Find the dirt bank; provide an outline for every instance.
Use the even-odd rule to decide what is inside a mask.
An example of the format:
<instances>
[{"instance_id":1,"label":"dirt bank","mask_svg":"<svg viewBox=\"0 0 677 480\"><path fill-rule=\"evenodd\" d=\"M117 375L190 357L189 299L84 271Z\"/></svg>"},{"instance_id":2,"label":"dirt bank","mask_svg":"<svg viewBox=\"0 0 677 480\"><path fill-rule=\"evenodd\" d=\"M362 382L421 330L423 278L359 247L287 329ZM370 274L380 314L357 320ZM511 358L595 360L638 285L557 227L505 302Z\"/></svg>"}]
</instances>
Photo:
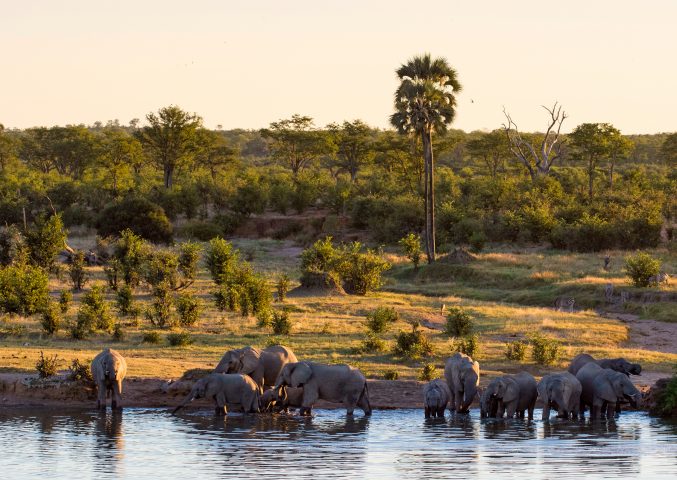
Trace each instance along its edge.
<instances>
[{"instance_id":1,"label":"dirt bank","mask_svg":"<svg viewBox=\"0 0 677 480\"><path fill-rule=\"evenodd\" d=\"M67 381L64 376L42 381L33 375L0 373L0 407L19 406L54 407L62 406L91 407L95 402L95 393L94 389L75 382ZM168 380L156 378L129 378L124 381L123 405L130 407L141 407L152 408L171 407L177 405L189 391L192 385L191 380ZM425 382L411 381L368 380L368 386L372 407L378 409L413 408L423 408L422 386ZM632 377L635 383L641 391L647 392L657 379L667 374L646 372L640 377ZM338 405L320 401L316 406L320 408L332 408ZM212 406L208 401L196 402L195 406ZM485 386L491 379L484 376L480 386Z\"/></svg>"}]
</instances>

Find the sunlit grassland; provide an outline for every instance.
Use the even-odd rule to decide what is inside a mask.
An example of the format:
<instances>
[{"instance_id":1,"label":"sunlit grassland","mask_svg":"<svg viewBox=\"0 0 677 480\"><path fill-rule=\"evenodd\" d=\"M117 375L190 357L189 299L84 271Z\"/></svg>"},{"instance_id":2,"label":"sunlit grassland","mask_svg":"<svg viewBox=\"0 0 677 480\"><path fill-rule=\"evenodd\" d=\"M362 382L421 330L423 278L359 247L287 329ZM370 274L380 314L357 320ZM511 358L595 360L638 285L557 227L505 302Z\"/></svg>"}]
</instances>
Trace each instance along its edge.
<instances>
[{"instance_id":1,"label":"sunlit grassland","mask_svg":"<svg viewBox=\"0 0 677 480\"><path fill-rule=\"evenodd\" d=\"M564 367L572 356L584 351L597 356L622 356L642 363L646 370L669 371L677 361L677 355L636 349L629 346L627 326L619 321L602 317L593 309L604 304L603 290L606 283L632 291L622 271L624 252L611 252L612 268L607 272L602 267L602 255L531 251L519 252L498 250L478 255L477 260L461 267L440 263L433 266L421 266L417 272L397 254L387 254L394 266L387 276L383 291L367 296L290 296L284 304L277 303L274 307L288 309L293 326L291 335L277 338L266 328L257 327L256 319L216 310L211 295L213 285L206 271L202 270L196 282L188 290L200 297L205 309L198 326L186 328L195 341L187 347L169 347L164 337L170 330L162 331L162 344L154 345L141 342L143 333L153 329L142 316L138 326L122 316L126 340L114 343L108 334L96 335L85 341L70 340L65 327L54 337L42 335L38 318L5 318L3 325L17 333L0 338L0 371L32 371L41 351L59 356L63 369L75 358L89 360L106 345L117 348L129 359L129 376L175 378L190 368L212 368L225 350L246 345L264 346L277 342L290 346L299 358L325 362L345 362L358 366L370 377L379 378L385 370L396 369L401 379L416 378L423 364L433 362L440 368L452 351L453 340L443 333L445 318L440 305L459 305L468 310L474 318L481 345L477 358L486 372L515 371L523 367L536 374ZM285 271L297 285L299 274L299 248L288 242L269 240L235 240L236 245L257 270L265 272L272 288L278 275ZM509 361L504 356L507 342L524 339L535 332L560 340L563 352L557 365L547 368L536 366L528 355L524 362ZM355 353L365 336L365 314L380 306L394 307L401 316L384 336L389 345L389 351L376 353ZM397 331L411 329L411 322L419 322L434 346L434 357L415 360L398 359L390 352ZM648 318L671 319L675 309L675 302L662 302L657 304L632 306ZM581 309L571 313L554 311L550 306L554 297L563 294L573 295ZM91 278L86 287L104 282L103 269L96 267L89 269ZM655 251L669 271L674 271L675 257L666 251ZM69 285L64 280L51 279L50 288L54 297ZM149 290L139 288L134 298L143 305L150 300ZM82 293L77 293L66 322L74 320ZM676 292L674 284L661 291ZM108 298L113 304L115 295L109 292Z\"/></svg>"}]
</instances>

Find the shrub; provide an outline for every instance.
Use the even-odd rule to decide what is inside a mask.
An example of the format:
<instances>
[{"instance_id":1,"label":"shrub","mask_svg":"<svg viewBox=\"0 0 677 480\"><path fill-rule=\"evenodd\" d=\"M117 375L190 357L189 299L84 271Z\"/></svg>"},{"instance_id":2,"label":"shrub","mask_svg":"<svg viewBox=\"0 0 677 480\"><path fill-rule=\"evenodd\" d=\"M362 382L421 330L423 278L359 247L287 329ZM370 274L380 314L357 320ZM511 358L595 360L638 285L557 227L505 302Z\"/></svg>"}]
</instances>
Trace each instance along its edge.
<instances>
[{"instance_id":1,"label":"shrub","mask_svg":"<svg viewBox=\"0 0 677 480\"><path fill-rule=\"evenodd\" d=\"M389 325L394 323L398 320L399 316L393 307L379 307L368 314L366 325L368 330L376 334L384 333L388 329Z\"/></svg>"},{"instance_id":2,"label":"shrub","mask_svg":"<svg viewBox=\"0 0 677 480\"><path fill-rule=\"evenodd\" d=\"M675 411L677 411L677 374L674 374L667 382L664 389L660 390L656 400L655 412L660 415L667 416L674 415Z\"/></svg>"},{"instance_id":3,"label":"shrub","mask_svg":"<svg viewBox=\"0 0 677 480\"><path fill-rule=\"evenodd\" d=\"M118 288L120 277L122 270L122 265L120 261L116 258L111 258L108 262L103 268L104 272L106 276L107 282L110 289L116 291Z\"/></svg>"},{"instance_id":4,"label":"shrub","mask_svg":"<svg viewBox=\"0 0 677 480\"><path fill-rule=\"evenodd\" d=\"M61 311L58 304L50 301L47 305L42 312L41 321L41 325L43 329L47 334L52 335L56 333L59 329L61 325Z\"/></svg>"},{"instance_id":5,"label":"shrub","mask_svg":"<svg viewBox=\"0 0 677 480\"><path fill-rule=\"evenodd\" d=\"M48 275L42 268L24 264L20 264L0 268L0 312L11 313L22 315L32 315L42 310L47 304L49 299L48 292Z\"/></svg>"},{"instance_id":6,"label":"shrub","mask_svg":"<svg viewBox=\"0 0 677 480\"><path fill-rule=\"evenodd\" d=\"M469 239L469 243L471 247L471 251L478 253L482 251L488 239L486 234L481 230L475 232L471 235Z\"/></svg>"},{"instance_id":7,"label":"shrub","mask_svg":"<svg viewBox=\"0 0 677 480\"><path fill-rule=\"evenodd\" d=\"M280 275L276 284L277 298L278 302L284 302L290 287L290 280L289 276L285 273Z\"/></svg>"},{"instance_id":8,"label":"shrub","mask_svg":"<svg viewBox=\"0 0 677 480\"><path fill-rule=\"evenodd\" d=\"M178 275L179 259L177 254L168 250L159 250L153 252L146 256L143 268L143 275L144 279L151 287L155 287L163 282L168 285L170 289L176 289L178 284Z\"/></svg>"},{"instance_id":9,"label":"shrub","mask_svg":"<svg viewBox=\"0 0 677 480\"><path fill-rule=\"evenodd\" d=\"M445 326L445 334L452 336L464 336L468 335L473 331L474 325L473 319L467 311L460 307L450 307Z\"/></svg>"},{"instance_id":10,"label":"shrub","mask_svg":"<svg viewBox=\"0 0 677 480\"><path fill-rule=\"evenodd\" d=\"M180 229L180 236L182 237L194 239L205 242L230 232L225 232L222 226L213 222L203 221L192 221L187 223Z\"/></svg>"},{"instance_id":11,"label":"shrub","mask_svg":"<svg viewBox=\"0 0 677 480\"><path fill-rule=\"evenodd\" d=\"M425 356L431 355L433 351L432 345L420 329L418 324L413 324L411 332L400 331L396 337L396 344L394 348L394 353L399 356L415 359Z\"/></svg>"},{"instance_id":12,"label":"shrub","mask_svg":"<svg viewBox=\"0 0 677 480\"><path fill-rule=\"evenodd\" d=\"M367 333L359 348L358 347L359 353L374 353L386 351L387 347L387 342L380 338L373 332L367 332Z\"/></svg>"},{"instance_id":13,"label":"shrub","mask_svg":"<svg viewBox=\"0 0 677 480\"><path fill-rule=\"evenodd\" d=\"M412 233L409 233L408 235L399 240L399 244L407 258L413 263L415 269L418 269L421 257L422 256L421 239L420 235Z\"/></svg>"},{"instance_id":14,"label":"shrub","mask_svg":"<svg viewBox=\"0 0 677 480\"><path fill-rule=\"evenodd\" d=\"M42 216L37 218L33 227L26 232L25 239L31 261L34 265L50 270L54 267L57 255L64 248L67 236L67 232L64 228L61 215L53 215L46 219Z\"/></svg>"},{"instance_id":15,"label":"shrub","mask_svg":"<svg viewBox=\"0 0 677 480\"><path fill-rule=\"evenodd\" d=\"M122 233L115 245L113 255L114 259L118 261L123 279L126 284L133 288L137 287L140 282L143 267L146 258L149 252L149 247L142 238L127 228Z\"/></svg>"},{"instance_id":16,"label":"shrub","mask_svg":"<svg viewBox=\"0 0 677 480\"><path fill-rule=\"evenodd\" d=\"M71 262L69 268L69 276L71 280L73 287L74 291L80 291L86 282L87 278L85 267L85 256L83 251L79 250L74 253L71 258Z\"/></svg>"},{"instance_id":17,"label":"shrub","mask_svg":"<svg viewBox=\"0 0 677 480\"><path fill-rule=\"evenodd\" d=\"M58 371L58 366L60 362L56 354L52 356L45 357L42 350L40 353L40 359L36 363L35 367L37 371L40 378L47 378L56 375Z\"/></svg>"},{"instance_id":18,"label":"shrub","mask_svg":"<svg viewBox=\"0 0 677 480\"><path fill-rule=\"evenodd\" d=\"M71 292L67 290L61 290L59 298L59 305L62 315L67 313L72 302L73 296Z\"/></svg>"},{"instance_id":19,"label":"shrub","mask_svg":"<svg viewBox=\"0 0 677 480\"><path fill-rule=\"evenodd\" d=\"M631 280L633 285L637 287L645 287L649 286L649 278L660 273L661 261L652 257L648 253L642 252L638 252L637 254L626 257L625 262L625 270L626 274Z\"/></svg>"},{"instance_id":20,"label":"shrub","mask_svg":"<svg viewBox=\"0 0 677 480\"><path fill-rule=\"evenodd\" d=\"M24 263L27 258L28 253L24 238L18 228L14 225L9 225L7 226L0 226L0 266L6 266L11 264Z\"/></svg>"},{"instance_id":21,"label":"shrub","mask_svg":"<svg viewBox=\"0 0 677 480\"><path fill-rule=\"evenodd\" d=\"M169 243L172 238L172 226L163 208L156 204L146 199L138 197L128 197L107 207L102 211L96 223L98 234L103 237L111 235L118 235L123 231L128 229L138 236L155 243Z\"/></svg>"},{"instance_id":22,"label":"shrub","mask_svg":"<svg viewBox=\"0 0 677 480\"><path fill-rule=\"evenodd\" d=\"M129 285L123 285L116 293L116 297L117 307L120 314L127 316L133 313L135 309L134 307L133 292Z\"/></svg>"},{"instance_id":23,"label":"shrub","mask_svg":"<svg viewBox=\"0 0 677 480\"><path fill-rule=\"evenodd\" d=\"M385 371L384 370L383 377L385 380L397 380L399 376L398 372L394 369L390 369Z\"/></svg>"},{"instance_id":24,"label":"shrub","mask_svg":"<svg viewBox=\"0 0 677 480\"><path fill-rule=\"evenodd\" d=\"M143 334L142 338L142 342L144 343L155 344L159 344L161 341L161 336L159 332L154 331L150 331Z\"/></svg>"},{"instance_id":25,"label":"shrub","mask_svg":"<svg viewBox=\"0 0 677 480\"><path fill-rule=\"evenodd\" d=\"M69 367L69 374L68 376L69 380L74 381L90 384L93 384L94 382L89 362L81 363L79 359L74 359Z\"/></svg>"},{"instance_id":26,"label":"shrub","mask_svg":"<svg viewBox=\"0 0 677 480\"><path fill-rule=\"evenodd\" d=\"M303 272L318 273L325 273L333 270L336 262L340 256L339 253L332 243L332 237L329 236L322 240L318 240L310 247L304 250L301 254L301 268Z\"/></svg>"},{"instance_id":27,"label":"shrub","mask_svg":"<svg viewBox=\"0 0 677 480\"><path fill-rule=\"evenodd\" d=\"M532 346L532 357L535 362L542 365L549 365L555 363L559 354L560 349L560 345L557 340L539 335L532 335L529 340Z\"/></svg>"},{"instance_id":28,"label":"shrub","mask_svg":"<svg viewBox=\"0 0 677 480\"><path fill-rule=\"evenodd\" d=\"M383 259L378 254L371 250L367 250L366 253L360 253L361 245L358 241L353 243L341 249L341 257L336 269L343 281L343 286L347 292L359 295L365 295L380 288L382 284L382 273L391 268L391 264Z\"/></svg>"},{"instance_id":29,"label":"shrub","mask_svg":"<svg viewBox=\"0 0 677 480\"><path fill-rule=\"evenodd\" d=\"M195 342L188 332L180 332L178 333L172 333L167 335L167 339L170 346L186 346Z\"/></svg>"},{"instance_id":30,"label":"shrub","mask_svg":"<svg viewBox=\"0 0 677 480\"><path fill-rule=\"evenodd\" d=\"M233 249L232 244L222 238L218 237L210 240L206 255L206 264L214 282L218 284L222 284L226 282L228 278L235 270L238 263L239 254L238 250Z\"/></svg>"},{"instance_id":31,"label":"shrub","mask_svg":"<svg viewBox=\"0 0 677 480\"><path fill-rule=\"evenodd\" d=\"M121 342L124 341L126 335L122 325L120 322L116 323L113 329L112 336L113 340L117 342Z\"/></svg>"},{"instance_id":32,"label":"shrub","mask_svg":"<svg viewBox=\"0 0 677 480\"><path fill-rule=\"evenodd\" d=\"M198 263L200 259L200 254L202 250L202 246L200 244L192 242L186 242L179 245L179 249L178 266L179 272L183 278L182 287L193 283L197 275L198 269Z\"/></svg>"},{"instance_id":33,"label":"shrub","mask_svg":"<svg viewBox=\"0 0 677 480\"><path fill-rule=\"evenodd\" d=\"M420 374L419 373L418 379L424 381L430 381L435 379L439 377L439 373L437 372L437 368L434 364L430 363L426 363L423 367Z\"/></svg>"},{"instance_id":34,"label":"shrub","mask_svg":"<svg viewBox=\"0 0 677 480\"><path fill-rule=\"evenodd\" d=\"M456 341L455 346L456 350L472 357L476 356L480 350L480 346L479 339L478 335L474 334L475 335L469 335L461 338Z\"/></svg>"},{"instance_id":35,"label":"shrub","mask_svg":"<svg viewBox=\"0 0 677 480\"><path fill-rule=\"evenodd\" d=\"M152 296L152 300L149 306L145 311L145 315L152 325L162 328L168 327L174 325L174 317L172 309L174 303L169 286L165 283L161 283L153 289Z\"/></svg>"},{"instance_id":36,"label":"shrub","mask_svg":"<svg viewBox=\"0 0 677 480\"><path fill-rule=\"evenodd\" d=\"M523 361L526 356L528 345L528 343L523 341L516 341L510 343L506 345L506 350L505 355L507 359L517 361Z\"/></svg>"},{"instance_id":37,"label":"shrub","mask_svg":"<svg viewBox=\"0 0 677 480\"><path fill-rule=\"evenodd\" d=\"M176 301L176 309L179 316L179 324L182 326L190 326L195 325L198 321L202 311L202 305L198 298L188 293L179 295Z\"/></svg>"},{"instance_id":38,"label":"shrub","mask_svg":"<svg viewBox=\"0 0 677 480\"><path fill-rule=\"evenodd\" d=\"M104 287L96 285L82 297L81 311L84 309L87 316L91 317L90 329L96 329L111 332L114 325L114 320L111 314L107 303L104 296Z\"/></svg>"},{"instance_id":39,"label":"shrub","mask_svg":"<svg viewBox=\"0 0 677 480\"><path fill-rule=\"evenodd\" d=\"M272 327L274 335L289 335L291 331L292 324L289 318L289 313L286 311L274 311L270 322Z\"/></svg>"}]
</instances>

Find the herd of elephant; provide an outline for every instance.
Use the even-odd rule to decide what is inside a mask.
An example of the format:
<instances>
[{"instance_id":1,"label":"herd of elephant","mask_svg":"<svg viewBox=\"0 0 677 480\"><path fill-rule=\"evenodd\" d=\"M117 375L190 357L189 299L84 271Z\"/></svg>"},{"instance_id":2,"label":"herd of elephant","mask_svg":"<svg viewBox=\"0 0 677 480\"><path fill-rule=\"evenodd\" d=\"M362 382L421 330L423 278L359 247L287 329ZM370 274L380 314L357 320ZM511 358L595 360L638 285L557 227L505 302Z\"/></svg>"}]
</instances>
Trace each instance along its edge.
<instances>
[{"instance_id":1,"label":"herd of elephant","mask_svg":"<svg viewBox=\"0 0 677 480\"><path fill-rule=\"evenodd\" d=\"M425 417L443 417L446 409L459 414L468 413L471 403L479 396L481 418L519 417L532 419L537 397L543 402L543 420L547 420L553 408L560 418L578 418L589 408L591 418L612 418L626 402L636 408L642 396L629 379L629 375L640 375L641 367L622 358L597 360L587 354L581 354L573 359L567 371L545 375L539 382L527 372L497 377L481 392L479 386L480 364L467 355L457 352L446 361L443 378L430 381L423 388ZM225 415L229 406L238 406L243 413L278 412L298 407L300 415L310 415L314 404L319 400L343 404L350 416L358 406L368 417L372 412L366 378L358 369L344 364L325 364L313 362L300 362L288 346L274 345L261 350L250 346L225 352L213 372L198 380L184 400L174 409L174 413L196 399L204 398L214 402L216 415ZM105 349L92 360L91 371L98 390L97 408L105 408L107 393L111 394L112 409L121 406L122 383L127 371L126 360L113 349Z\"/></svg>"}]
</instances>

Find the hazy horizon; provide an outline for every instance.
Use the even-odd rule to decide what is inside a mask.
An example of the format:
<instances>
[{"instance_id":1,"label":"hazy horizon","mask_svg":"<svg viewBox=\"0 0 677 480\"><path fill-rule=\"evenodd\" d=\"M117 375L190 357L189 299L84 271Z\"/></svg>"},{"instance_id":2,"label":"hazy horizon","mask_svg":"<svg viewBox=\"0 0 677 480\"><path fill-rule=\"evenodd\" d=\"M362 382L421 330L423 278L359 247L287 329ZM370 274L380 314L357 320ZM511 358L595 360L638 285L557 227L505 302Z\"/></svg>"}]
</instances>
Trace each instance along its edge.
<instances>
[{"instance_id":1,"label":"hazy horizon","mask_svg":"<svg viewBox=\"0 0 677 480\"><path fill-rule=\"evenodd\" d=\"M397 81L394 70L412 56L427 52L446 58L457 71L464 89L459 96L457 119L450 127L467 131L500 128L504 105L522 131L544 130L547 114L540 106L560 101L569 116L562 129L567 132L583 122L610 122L627 134L677 131L677 97L672 90L677 83L677 62L672 61L677 39L672 23L677 13L677 2L662 0L642 5L627 1L569 2L560 8L531 0L516 5L489 1L459 6L440 1L428 2L423 9L401 1L324 3L303 1L288 3L261 1L257 3L205 1L190 7L175 1L120 2L95 4L78 0L64 4L43 0L22 4L4 2L0 26L0 41L4 46L0 122L9 128L102 122L117 119L124 124L172 103L204 117L206 127L257 129L296 113L312 116L318 126L358 118L375 127L387 128Z\"/></svg>"}]
</instances>

